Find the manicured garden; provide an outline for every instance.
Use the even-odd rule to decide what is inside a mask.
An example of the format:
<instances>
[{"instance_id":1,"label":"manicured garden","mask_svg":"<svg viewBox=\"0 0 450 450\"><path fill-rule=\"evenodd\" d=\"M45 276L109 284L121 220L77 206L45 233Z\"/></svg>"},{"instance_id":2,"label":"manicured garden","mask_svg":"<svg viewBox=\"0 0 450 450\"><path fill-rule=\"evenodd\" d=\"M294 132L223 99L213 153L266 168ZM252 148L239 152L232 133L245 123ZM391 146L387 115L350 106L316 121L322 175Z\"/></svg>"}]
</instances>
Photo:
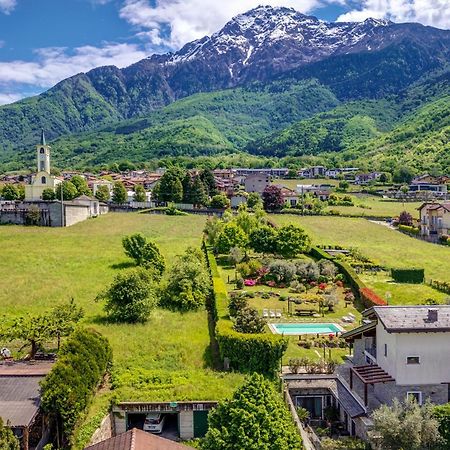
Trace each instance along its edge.
<instances>
[{"instance_id":1,"label":"manicured garden","mask_svg":"<svg viewBox=\"0 0 450 450\"><path fill-rule=\"evenodd\" d=\"M312 239L313 243L325 246L338 246L349 249L355 249L374 265L386 269L386 271L375 271L370 268L360 271L360 279L381 296L385 296L387 292L391 293L390 304L420 304L431 298L439 302L444 302L446 295L424 284L394 283L390 275L389 270L396 267L407 268L419 267L425 269L425 280L431 280L450 281L450 273L448 269L448 262L450 258L450 249L443 246L439 246L415 239L375 223L370 222L364 219L331 217L306 217L275 215L271 217L279 226L291 223L299 224L308 232Z\"/></svg>"}]
</instances>

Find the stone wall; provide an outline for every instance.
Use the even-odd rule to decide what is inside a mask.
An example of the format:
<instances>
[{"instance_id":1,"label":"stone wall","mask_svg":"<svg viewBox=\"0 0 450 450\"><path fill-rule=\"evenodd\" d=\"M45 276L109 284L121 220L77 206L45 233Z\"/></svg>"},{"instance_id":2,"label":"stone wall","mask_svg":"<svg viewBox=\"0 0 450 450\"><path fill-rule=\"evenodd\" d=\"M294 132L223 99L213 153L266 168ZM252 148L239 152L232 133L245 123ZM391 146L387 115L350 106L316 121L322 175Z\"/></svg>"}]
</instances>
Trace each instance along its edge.
<instances>
[{"instance_id":1,"label":"stone wall","mask_svg":"<svg viewBox=\"0 0 450 450\"><path fill-rule=\"evenodd\" d=\"M374 385L374 395L381 403L392 404L392 401L395 397L401 401L405 400L408 392L422 392L422 399L424 403L429 398L433 404L444 404L449 401L448 388L448 384L428 385L412 385L400 386L392 383L379 383Z\"/></svg>"},{"instance_id":2,"label":"stone wall","mask_svg":"<svg viewBox=\"0 0 450 450\"><path fill-rule=\"evenodd\" d=\"M96 429L92 436L90 442L89 440L88 446L96 444L112 437L113 437L112 428L112 421L111 414L108 414L102 421L99 428Z\"/></svg>"}]
</instances>

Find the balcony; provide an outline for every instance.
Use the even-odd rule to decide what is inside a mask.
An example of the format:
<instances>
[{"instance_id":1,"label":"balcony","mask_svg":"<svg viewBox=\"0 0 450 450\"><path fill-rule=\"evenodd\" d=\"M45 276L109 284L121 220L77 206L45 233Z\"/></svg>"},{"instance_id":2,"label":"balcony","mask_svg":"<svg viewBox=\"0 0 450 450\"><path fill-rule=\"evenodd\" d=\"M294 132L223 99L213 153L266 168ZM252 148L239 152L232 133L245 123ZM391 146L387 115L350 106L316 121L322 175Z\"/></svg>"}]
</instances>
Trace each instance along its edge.
<instances>
[{"instance_id":1,"label":"balcony","mask_svg":"<svg viewBox=\"0 0 450 450\"><path fill-rule=\"evenodd\" d=\"M373 347L369 347L365 348L365 351L366 359L370 359L369 360L368 362L372 361L372 362L376 363L377 354L376 347L377 346L371 346Z\"/></svg>"}]
</instances>

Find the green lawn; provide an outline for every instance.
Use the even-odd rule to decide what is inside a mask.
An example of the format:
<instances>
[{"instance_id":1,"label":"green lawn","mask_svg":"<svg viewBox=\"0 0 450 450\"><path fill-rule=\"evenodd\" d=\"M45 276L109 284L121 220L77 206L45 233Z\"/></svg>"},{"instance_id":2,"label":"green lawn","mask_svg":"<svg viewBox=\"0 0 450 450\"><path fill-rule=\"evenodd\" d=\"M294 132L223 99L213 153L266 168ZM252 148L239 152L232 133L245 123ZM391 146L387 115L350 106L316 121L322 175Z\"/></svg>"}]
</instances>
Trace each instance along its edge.
<instances>
[{"instance_id":1,"label":"green lawn","mask_svg":"<svg viewBox=\"0 0 450 450\"><path fill-rule=\"evenodd\" d=\"M94 301L95 296L108 285L116 274L130 265L130 261L123 253L121 242L122 236L136 232L141 232L156 241L169 263L188 246L200 246L205 218L198 216L177 217L157 215L128 214L111 214L87 221L65 229L6 226L0 227L0 244L3 252L0 261L0 278L4 286L0 291L0 302L3 314L12 315L38 313L72 297L85 309L85 324L94 327L108 337L112 345L114 353L113 383L118 397L122 400L179 400L194 399L215 400L229 395L242 379L240 375L218 373L209 369L209 339L206 310L183 314L156 309L145 325L106 324L101 320L104 316L102 305Z\"/></svg>"},{"instance_id":2,"label":"green lawn","mask_svg":"<svg viewBox=\"0 0 450 450\"><path fill-rule=\"evenodd\" d=\"M381 225L359 218L326 217L322 216L304 217L279 215L275 215L271 218L280 225L294 223L303 227L312 238L315 244L336 245L356 248L373 261L388 267L420 267L425 269L425 275L427 279L433 278L444 281L450 281L449 263L450 259L450 248L429 243L410 237ZM388 291L392 293L392 303L420 304L424 300L430 297L442 300L445 296L425 285L416 285L392 283L389 278L380 276L375 278L363 274L362 278L382 296Z\"/></svg>"},{"instance_id":3,"label":"green lawn","mask_svg":"<svg viewBox=\"0 0 450 450\"><path fill-rule=\"evenodd\" d=\"M408 202L394 201L371 195L364 195L351 195L354 202L354 206L330 206L325 209L327 211L331 210L338 211L342 214L356 216L396 217L403 211L407 211L415 218L419 218L418 208L423 202Z\"/></svg>"}]
</instances>

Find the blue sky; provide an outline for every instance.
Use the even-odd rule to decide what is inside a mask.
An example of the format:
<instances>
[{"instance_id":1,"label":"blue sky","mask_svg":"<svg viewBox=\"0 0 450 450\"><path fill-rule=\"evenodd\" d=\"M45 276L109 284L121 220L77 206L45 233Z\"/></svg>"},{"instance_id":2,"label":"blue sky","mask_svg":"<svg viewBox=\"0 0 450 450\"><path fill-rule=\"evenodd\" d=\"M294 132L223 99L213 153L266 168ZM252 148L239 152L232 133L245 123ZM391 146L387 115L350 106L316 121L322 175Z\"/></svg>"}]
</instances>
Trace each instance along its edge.
<instances>
[{"instance_id":1,"label":"blue sky","mask_svg":"<svg viewBox=\"0 0 450 450\"><path fill-rule=\"evenodd\" d=\"M450 28L450 0L125 0L0 0L0 104L7 103L44 91L66 77L101 65L112 64L122 67L126 66L153 53L179 49L185 43L220 29L232 16L262 4L293 7L301 12L315 15L324 20L342 20L359 21L368 17L387 18L398 22L415 21L444 28Z\"/></svg>"}]
</instances>

